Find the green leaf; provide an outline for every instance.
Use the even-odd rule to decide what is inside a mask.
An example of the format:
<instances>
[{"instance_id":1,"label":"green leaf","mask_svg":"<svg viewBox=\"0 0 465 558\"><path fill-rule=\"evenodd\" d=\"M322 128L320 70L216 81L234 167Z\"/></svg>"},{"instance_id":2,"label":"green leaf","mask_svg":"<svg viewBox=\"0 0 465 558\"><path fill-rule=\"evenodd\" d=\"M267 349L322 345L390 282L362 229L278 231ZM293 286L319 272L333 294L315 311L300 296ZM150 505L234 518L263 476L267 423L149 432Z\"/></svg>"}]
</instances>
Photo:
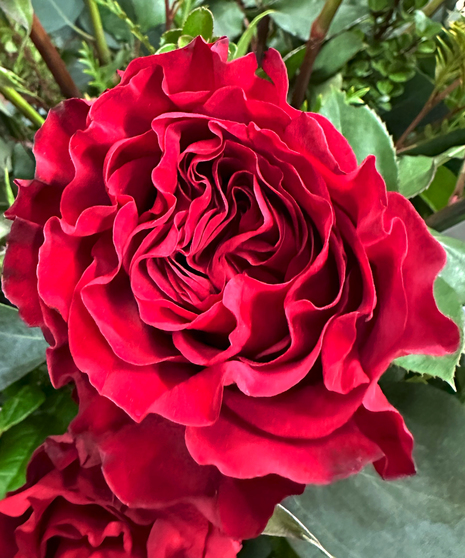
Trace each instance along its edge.
<instances>
[{"instance_id":1,"label":"green leaf","mask_svg":"<svg viewBox=\"0 0 465 558\"><path fill-rule=\"evenodd\" d=\"M414 14L415 30L418 35L425 38L430 39L437 35L443 29L441 24L428 18L422 10L416 10Z\"/></svg>"},{"instance_id":2,"label":"green leaf","mask_svg":"<svg viewBox=\"0 0 465 558\"><path fill-rule=\"evenodd\" d=\"M20 318L16 309L0 304L0 391L35 368L40 364L45 361L45 350L47 345L39 328L28 328Z\"/></svg>"},{"instance_id":3,"label":"green leaf","mask_svg":"<svg viewBox=\"0 0 465 558\"><path fill-rule=\"evenodd\" d=\"M182 29L178 28L179 29L172 29L165 32L161 35L159 46L162 47L168 44L176 44L179 38L182 34Z\"/></svg>"},{"instance_id":4,"label":"green leaf","mask_svg":"<svg viewBox=\"0 0 465 558\"><path fill-rule=\"evenodd\" d=\"M193 37L189 35L181 35L178 40L177 43L178 47L181 48L185 47L186 46L193 41Z\"/></svg>"},{"instance_id":5,"label":"green leaf","mask_svg":"<svg viewBox=\"0 0 465 558\"><path fill-rule=\"evenodd\" d=\"M325 97L320 112L330 120L333 124L345 137L353 149L360 164L368 155L372 154L376 156L376 166L386 182L387 190L398 191L398 175L395 152L392 139L388 133L384 124L373 110L366 106L356 107L350 106L346 103L344 93L333 88L330 93Z\"/></svg>"},{"instance_id":6,"label":"green leaf","mask_svg":"<svg viewBox=\"0 0 465 558\"><path fill-rule=\"evenodd\" d=\"M308 530L306 526L287 509L283 506L278 504L263 533L266 535L282 537L287 537L293 539L304 540L317 548L325 555L329 558L334 558L321 544L315 536Z\"/></svg>"},{"instance_id":7,"label":"green leaf","mask_svg":"<svg viewBox=\"0 0 465 558\"><path fill-rule=\"evenodd\" d=\"M382 11L391 6L391 0L368 0L368 4L371 10L375 12L378 12Z\"/></svg>"},{"instance_id":8,"label":"green leaf","mask_svg":"<svg viewBox=\"0 0 465 558\"><path fill-rule=\"evenodd\" d=\"M420 194L422 198L434 212L438 211L447 206L450 198L455 188L457 177L446 166L441 166L437 171L434 179L428 189Z\"/></svg>"},{"instance_id":9,"label":"green leaf","mask_svg":"<svg viewBox=\"0 0 465 558\"><path fill-rule=\"evenodd\" d=\"M441 244L447 253L447 262L445 267L440 273L440 277L450 285L455 291L461 304L465 306L465 242L439 233L433 230L429 230Z\"/></svg>"},{"instance_id":10,"label":"green leaf","mask_svg":"<svg viewBox=\"0 0 465 558\"><path fill-rule=\"evenodd\" d=\"M326 0L279 0L271 4L274 12L271 16L278 26L289 33L298 37L304 41L308 41L311 25L321 11L324 5ZM336 13L329 30L328 37L341 32L351 25L360 18L369 14L368 4L366 0L344 0Z\"/></svg>"},{"instance_id":11,"label":"green leaf","mask_svg":"<svg viewBox=\"0 0 465 558\"><path fill-rule=\"evenodd\" d=\"M3 404L0 411L0 436L9 429L22 421L35 411L45 400L45 396L41 389L34 385L25 385Z\"/></svg>"},{"instance_id":12,"label":"green leaf","mask_svg":"<svg viewBox=\"0 0 465 558\"><path fill-rule=\"evenodd\" d=\"M347 31L333 38L325 43L318 54L313 67L312 78L312 82L319 83L327 79L336 73L356 54L363 48L364 44L362 39L359 34L352 31Z\"/></svg>"},{"instance_id":13,"label":"green leaf","mask_svg":"<svg viewBox=\"0 0 465 558\"><path fill-rule=\"evenodd\" d=\"M52 33L66 26L72 26L83 11L84 7L83 0L67 0L64 2L61 0L32 0L32 6L43 26L48 33Z\"/></svg>"},{"instance_id":14,"label":"green leaf","mask_svg":"<svg viewBox=\"0 0 465 558\"><path fill-rule=\"evenodd\" d=\"M159 48L156 52L156 54L161 54L166 52L170 52L174 50L176 50L177 46L176 44L168 43L170 44L166 44Z\"/></svg>"},{"instance_id":15,"label":"green leaf","mask_svg":"<svg viewBox=\"0 0 465 558\"><path fill-rule=\"evenodd\" d=\"M32 25L33 12L31 0L0 0L0 8L14 21L23 27L26 28L28 33L30 32Z\"/></svg>"},{"instance_id":16,"label":"green leaf","mask_svg":"<svg viewBox=\"0 0 465 558\"><path fill-rule=\"evenodd\" d=\"M252 20L246 30L243 34L239 40L237 44L237 49L234 56L234 59L244 56L246 54L256 28L261 20L265 17L273 13L275 10L267 10L260 14Z\"/></svg>"},{"instance_id":17,"label":"green leaf","mask_svg":"<svg viewBox=\"0 0 465 558\"><path fill-rule=\"evenodd\" d=\"M44 441L47 436L61 434L66 431L69 423L76 414L77 407L71 398L68 388L53 393L42 406L27 418L7 431L0 439L0 499L4 497L7 492L17 489L25 482L25 476L27 465L33 452Z\"/></svg>"},{"instance_id":18,"label":"green leaf","mask_svg":"<svg viewBox=\"0 0 465 558\"><path fill-rule=\"evenodd\" d=\"M2 214L0 214L0 242L2 242L6 237L8 235L11 228L11 221L6 220Z\"/></svg>"},{"instance_id":19,"label":"green leaf","mask_svg":"<svg viewBox=\"0 0 465 558\"><path fill-rule=\"evenodd\" d=\"M143 33L165 22L165 5L164 0L131 0L135 14L135 18Z\"/></svg>"},{"instance_id":20,"label":"green leaf","mask_svg":"<svg viewBox=\"0 0 465 558\"><path fill-rule=\"evenodd\" d=\"M399 192L406 197L410 198L427 189L433 180L436 172L436 167L434 159L424 156L411 156L405 155L400 157L398 161L399 181Z\"/></svg>"},{"instance_id":21,"label":"green leaf","mask_svg":"<svg viewBox=\"0 0 465 558\"><path fill-rule=\"evenodd\" d=\"M207 42L210 41L213 35L213 25L214 25L212 12L208 9L204 7L199 7L192 11L187 18L182 29L182 34L192 36L190 37L202 36Z\"/></svg>"},{"instance_id":22,"label":"green leaf","mask_svg":"<svg viewBox=\"0 0 465 558\"><path fill-rule=\"evenodd\" d=\"M16 143L13 149L12 158L13 170L13 174L15 178L26 179L31 179L34 177L35 165L35 161L31 150L27 150L21 143Z\"/></svg>"},{"instance_id":23,"label":"green leaf","mask_svg":"<svg viewBox=\"0 0 465 558\"><path fill-rule=\"evenodd\" d=\"M235 0L213 0L208 3L214 18L214 34L219 37L226 36L231 40L235 40L242 32L244 23L244 14Z\"/></svg>"},{"instance_id":24,"label":"green leaf","mask_svg":"<svg viewBox=\"0 0 465 558\"><path fill-rule=\"evenodd\" d=\"M419 355L410 355L396 359L394 363L410 371L416 372L424 375L428 375L440 378L455 388L454 380L455 370L464 347L464 315L462 305L456 292L444 279L438 277L434 286L434 293L437 305L441 312L452 319L456 323L460 330L460 345L456 352L451 355L441 356Z\"/></svg>"},{"instance_id":25,"label":"green leaf","mask_svg":"<svg viewBox=\"0 0 465 558\"><path fill-rule=\"evenodd\" d=\"M386 393L393 404L400 410L415 438L415 458L418 472L416 476L395 481L383 481L370 467L350 478L327 486L309 486L303 495L286 500L284 505L315 533L332 554L340 558L462 558L465 527L465 478L463 471L465 460L465 409L455 397L431 386L400 382L387 387ZM315 558L314 550L303 542L290 541L302 558Z\"/></svg>"}]
</instances>

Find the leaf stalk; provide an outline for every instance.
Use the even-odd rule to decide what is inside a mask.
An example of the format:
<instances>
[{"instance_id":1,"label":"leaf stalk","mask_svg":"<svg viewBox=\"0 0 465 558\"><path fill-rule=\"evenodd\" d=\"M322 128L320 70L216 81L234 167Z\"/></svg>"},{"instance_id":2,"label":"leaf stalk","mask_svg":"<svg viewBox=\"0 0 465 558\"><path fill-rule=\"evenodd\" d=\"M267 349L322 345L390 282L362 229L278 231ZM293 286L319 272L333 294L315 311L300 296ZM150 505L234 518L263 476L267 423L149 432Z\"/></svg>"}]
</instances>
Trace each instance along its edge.
<instances>
[{"instance_id":1,"label":"leaf stalk","mask_svg":"<svg viewBox=\"0 0 465 558\"><path fill-rule=\"evenodd\" d=\"M311 27L309 39L307 42L304 59L300 68L300 72L297 78L291 102L292 106L299 109L303 103L312 72L314 63L328 32L330 26L338 9L343 0L326 0L326 1L320 13L314 21Z\"/></svg>"},{"instance_id":2,"label":"leaf stalk","mask_svg":"<svg viewBox=\"0 0 465 558\"><path fill-rule=\"evenodd\" d=\"M98 58L101 65L105 65L111 63L111 53L106 41L101 18L99 10L95 0L85 0L91 20L94 31L95 43Z\"/></svg>"},{"instance_id":3,"label":"leaf stalk","mask_svg":"<svg viewBox=\"0 0 465 558\"><path fill-rule=\"evenodd\" d=\"M8 100L28 119L34 124L38 127L42 126L44 122L44 118L11 86L4 86L0 85L0 93Z\"/></svg>"}]
</instances>

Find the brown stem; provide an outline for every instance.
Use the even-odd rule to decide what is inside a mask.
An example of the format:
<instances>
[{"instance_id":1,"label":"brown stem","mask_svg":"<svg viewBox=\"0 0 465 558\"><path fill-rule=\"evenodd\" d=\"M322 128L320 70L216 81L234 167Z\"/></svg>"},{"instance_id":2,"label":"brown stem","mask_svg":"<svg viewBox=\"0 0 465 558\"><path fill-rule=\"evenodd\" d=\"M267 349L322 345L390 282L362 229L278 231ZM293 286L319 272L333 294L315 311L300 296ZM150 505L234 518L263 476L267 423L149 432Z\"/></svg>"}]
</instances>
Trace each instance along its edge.
<instances>
[{"instance_id":1,"label":"brown stem","mask_svg":"<svg viewBox=\"0 0 465 558\"><path fill-rule=\"evenodd\" d=\"M449 205L451 205L460 198L462 197L465 187L465 160L462 164L460 172L457 180L456 185L450 199Z\"/></svg>"},{"instance_id":2,"label":"brown stem","mask_svg":"<svg viewBox=\"0 0 465 558\"><path fill-rule=\"evenodd\" d=\"M167 31L171 29L172 21L172 12L170 6L170 0L165 0L165 30Z\"/></svg>"},{"instance_id":3,"label":"brown stem","mask_svg":"<svg viewBox=\"0 0 465 558\"><path fill-rule=\"evenodd\" d=\"M268 46L266 46L269 30L269 26L270 20L269 16L265 16L258 24L257 31L257 35L256 48L255 50L258 66L261 67L263 59L264 54Z\"/></svg>"},{"instance_id":4,"label":"brown stem","mask_svg":"<svg viewBox=\"0 0 465 558\"><path fill-rule=\"evenodd\" d=\"M465 199L462 199L442 209L436 213L428 217L425 221L428 226L440 232L445 230L465 220Z\"/></svg>"},{"instance_id":5,"label":"brown stem","mask_svg":"<svg viewBox=\"0 0 465 558\"><path fill-rule=\"evenodd\" d=\"M292 106L299 109L304 101L305 95L310 79L314 63L323 42L326 36L332 21L342 1L343 0L326 0L322 10L314 21L311 27L309 39L307 42L305 54L295 86L291 102Z\"/></svg>"},{"instance_id":6,"label":"brown stem","mask_svg":"<svg viewBox=\"0 0 465 558\"><path fill-rule=\"evenodd\" d=\"M81 97L81 93L68 71L64 62L61 58L58 52L47 33L44 29L35 13L34 12L33 23L30 36L32 41L42 57L52 74L62 93L66 98Z\"/></svg>"},{"instance_id":7,"label":"brown stem","mask_svg":"<svg viewBox=\"0 0 465 558\"><path fill-rule=\"evenodd\" d=\"M439 93L434 89L422 109L399 138L396 144L396 149L398 153L403 148L405 141L410 134L420 123L429 112L442 101L454 90L461 84L461 78L458 78L445 89Z\"/></svg>"}]
</instances>

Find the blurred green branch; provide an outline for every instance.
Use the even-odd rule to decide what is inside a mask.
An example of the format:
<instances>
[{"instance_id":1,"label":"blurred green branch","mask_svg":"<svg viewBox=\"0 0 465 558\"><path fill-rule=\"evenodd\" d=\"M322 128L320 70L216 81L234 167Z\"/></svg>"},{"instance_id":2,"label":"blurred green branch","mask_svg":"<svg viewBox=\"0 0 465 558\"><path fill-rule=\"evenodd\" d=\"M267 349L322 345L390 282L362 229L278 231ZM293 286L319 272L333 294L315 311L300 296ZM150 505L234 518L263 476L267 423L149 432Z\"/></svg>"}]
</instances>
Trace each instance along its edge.
<instances>
[{"instance_id":1,"label":"blurred green branch","mask_svg":"<svg viewBox=\"0 0 465 558\"><path fill-rule=\"evenodd\" d=\"M8 100L27 118L32 122L39 127L44 123L44 119L40 115L18 92L11 86L5 85L0 85L0 93Z\"/></svg>"},{"instance_id":2,"label":"blurred green branch","mask_svg":"<svg viewBox=\"0 0 465 558\"><path fill-rule=\"evenodd\" d=\"M107 44L98 7L95 0L85 0L89 13L94 31L96 49L99 60L102 66L111 62L111 53Z\"/></svg>"},{"instance_id":3,"label":"blurred green branch","mask_svg":"<svg viewBox=\"0 0 465 558\"><path fill-rule=\"evenodd\" d=\"M291 103L294 107L299 109L304 101L305 95L310 79L314 63L323 42L326 36L332 21L343 0L326 0L326 1L320 13L314 21L311 27L309 39L307 42L305 54L303 62L300 68L300 72L297 78L293 94Z\"/></svg>"}]
</instances>

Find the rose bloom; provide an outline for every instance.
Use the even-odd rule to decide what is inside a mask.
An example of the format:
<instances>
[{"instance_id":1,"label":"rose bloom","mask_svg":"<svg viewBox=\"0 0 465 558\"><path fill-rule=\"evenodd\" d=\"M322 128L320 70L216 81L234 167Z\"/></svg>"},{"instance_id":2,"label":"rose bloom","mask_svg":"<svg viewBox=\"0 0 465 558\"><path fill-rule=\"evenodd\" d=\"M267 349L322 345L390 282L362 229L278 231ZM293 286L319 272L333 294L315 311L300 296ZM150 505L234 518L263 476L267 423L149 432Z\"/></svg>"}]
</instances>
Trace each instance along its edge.
<instances>
[{"instance_id":1,"label":"rose bloom","mask_svg":"<svg viewBox=\"0 0 465 558\"><path fill-rule=\"evenodd\" d=\"M254 54L227 63L228 43L223 39L210 46L199 37L184 49L134 60L124 72L120 84L94 101L70 100L51 112L35 140L36 178L19 184L19 196L7 215L14 220L5 261L4 291L30 325L41 326L50 344L48 363L55 386L83 372L97 391L120 407L137 423L154 414L185 426L185 444L197 463L215 466L229 478L248 479L274 474L299 483L327 483L353 474L371 462L385 479L413 473L412 439L399 413L387 402L377 382L393 358L410 353L445 354L456 350L460 333L454 323L438 311L433 295L433 282L445 262L445 254L405 197L387 191L372 156L358 166L349 144L323 116L291 109L286 100L288 81L280 54L271 49L264 56L263 69L269 79L259 78Z\"/></svg>"},{"instance_id":2,"label":"rose bloom","mask_svg":"<svg viewBox=\"0 0 465 558\"><path fill-rule=\"evenodd\" d=\"M169 504L160 500L156 509L129 509L118 500L110 490L99 465L89 464L81 466L71 435L49 438L36 452L28 468L28 479L26 485L0 502L0 541L2 558L136 558L234 558L242 545L238 542L228 537L216 528L191 504L184 502L173 502Z\"/></svg>"}]
</instances>

